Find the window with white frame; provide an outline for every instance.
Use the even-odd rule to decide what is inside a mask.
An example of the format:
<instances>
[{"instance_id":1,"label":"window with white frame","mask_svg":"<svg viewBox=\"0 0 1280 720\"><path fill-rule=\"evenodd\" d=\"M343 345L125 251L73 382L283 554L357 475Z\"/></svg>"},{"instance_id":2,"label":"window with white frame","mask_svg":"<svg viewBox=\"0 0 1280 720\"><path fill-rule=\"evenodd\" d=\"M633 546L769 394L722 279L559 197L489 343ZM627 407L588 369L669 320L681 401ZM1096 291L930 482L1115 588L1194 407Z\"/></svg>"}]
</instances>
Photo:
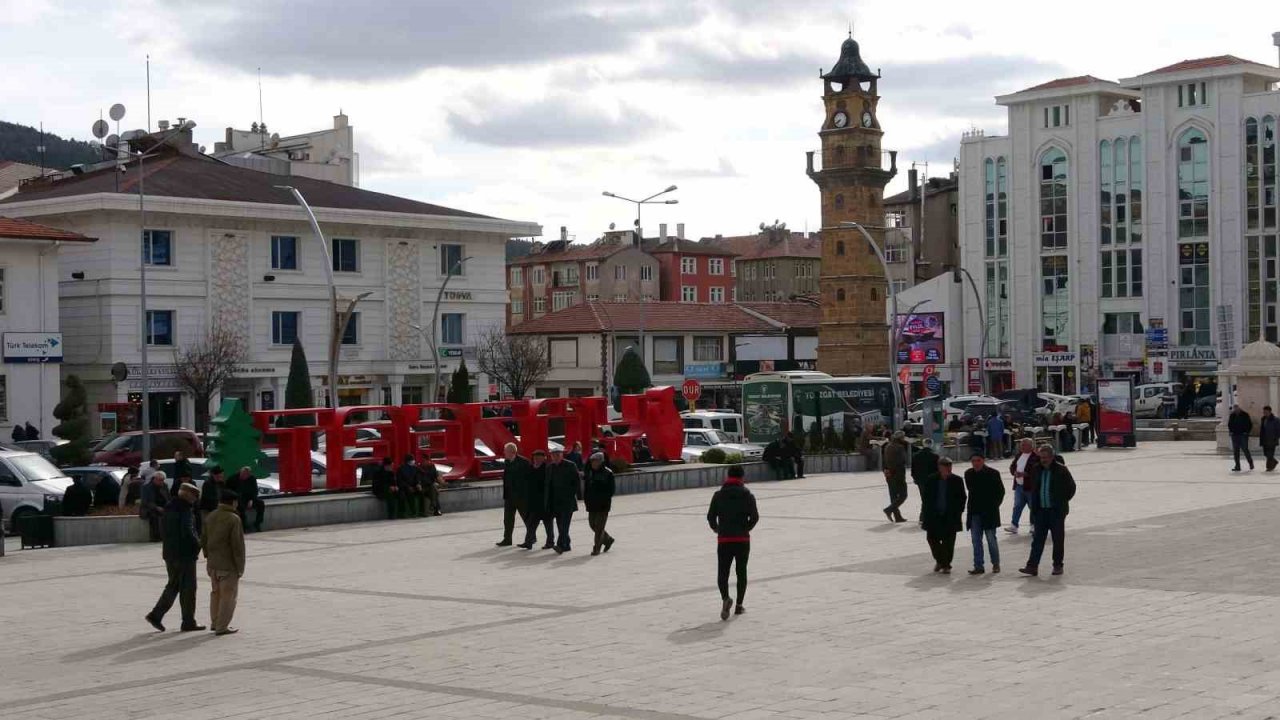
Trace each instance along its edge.
<instances>
[{"instance_id":1,"label":"window with white frame","mask_svg":"<svg viewBox=\"0 0 1280 720\"><path fill-rule=\"evenodd\" d=\"M1179 215L1178 238L1207 238L1209 234L1209 147L1207 138L1199 129L1190 128L1181 135L1178 147L1178 183Z\"/></svg>"},{"instance_id":2,"label":"window with white frame","mask_svg":"<svg viewBox=\"0 0 1280 720\"><path fill-rule=\"evenodd\" d=\"M166 230L144 230L142 242L143 261L149 266L169 267L173 265L173 242L172 231Z\"/></svg>"},{"instance_id":3,"label":"window with white frame","mask_svg":"<svg viewBox=\"0 0 1280 720\"><path fill-rule=\"evenodd\" d=\"M351 315L342 335L341 340L341 345L358 345L360 337L360 317L361 313L354 311Z\"/></svg>"},{"instance_id":4,"label":"window with white frame","mask_svg":"<svg viewBox=\"0 0 1280 720\"><path fill-rule=\"evenodd\" d=\"M628 294L623 293L613 295L613 302L626 302L628 299Z\"/></svg>"},{"instance_id":5,"label":"window with white frame","mask_svg":"<svg viewBox=\"0 0 1280 720\"><path fill-rule=\"evenodd\" d=\"M1211 342L1211 313L1209 245L1206 241L1178 244L1179 279L1178 284L1180 320L1179 333L1179 346L1209 346Z\"/></svg>"},{"instance_id":6,"label":"window with white frame","mask_svg":"<svg viewBox=\"0 0 1280 720\"><path fill-rule=\"evenodd\" d=\"M681 291L681 298L682 302L697 302L697 286L682 286Z\"/></svg>"},{"instance_id":7,"label":"window with white frame","mask_svg":"<svg viewBox=\"0 0 1280 720\"><path fill-rule=\"evenodd\" d=\"M336 238L332 240L332 268L334 272L342 272L355 273L360 271L360 244L358 239Z\"/></svg>"},{"instance_id":8,"label":"window with white frame","mask_svg":"<svg viewBox=\"0 0 1280 720\"><path fill-rule=\"evenodd\" d=\"M523 300L512 300L511 305L511 313L514 318L522 318L524 314L524 304Z\"/></svg>"},{"instance_id":9,"label":"window with white frame","mask_svg":"<svg viewBox=\"0 0 1280 720\"><path fill-rule=\"evenodd\" d=\"M693 362L717 362L723 360L723 345L722 338L718 336L695 336L693 339Z\"/></svg>"},{"instance_id":10,"label":"window with white frame","mask_svg":"<svg viewBox=\"0 0 1280 720\"><path fill-rule=\"evenodd\" d=\"M904 243L889 243L885 245L885 257L887 263L904 263L907 259L907 251Z\"/></svg>"},{"instance_id":11,"label":"window with white frame","mask_svg":"<svg viewBox=\"0 0 1280 720\"><path fill-rule=\"evenodd\" d=\"M1132 335L1141 334L1145 332L1138 312L1125 312L1121 313L1104 313L1103 335L1115 335L1128 334Z\"/></svg>"},{"instance_id":12,"label":"window with white frame","mask_svg":"<svg viewBox=\"0 0 1280 720\"><path fill-rule=\"evenodd\" d=\"M1009 286L1007 175L1007 160L1003 157L986 159L984 163L985 213L984 277L986 294L987 354L994 357L1010 357L1009 334L1011 323L1011 308L1008 290Z\"/></svg>"},{"instance_id":13,"label":"window with white frame","mask_svg":"<svg viewBox=\"0 0 1280 720\"><path fill-rule=\"evenodd\" d=\"M731 260L730 263L730 271L731 277L737 277L738 273L737 266L738 265L737 261Z\"/></svg>"},{"instance_id":14,"label":"window with white frame","mask_svg":"<svg viewBox=\"0 0 1280 720\"><path fill-rule=\"evenodd\" d=\"M731 289L731 302L738 302L738 293L736 285L735 287Z\"/></svg>"},{"instance_id":15,"label":"window with white frame","mask_svg":"<svg viewBox=\"0 0 1280 720\"><path fill-rule=\"evenodd\" d=\"M587 281L593 281L598 280L599 274L599 264L596 262L590 262L585 264L585 277Z\"/></svg>"},{"instance_id":16,"label":"window with white frame","mask_svg":"<svg viewBox=\"0 0 1280 720\"><path fill-rule=\"evenodd\" d=\"M552 302L552 311L558 311L564 309L576 304L577 300L577 293L574 291L557 291L553 293Z\"/></svg>"},{"instance_id":17,"label":"window with white frame","mask_svg":"<svg viewBox=\"0 0 1280 720\"><path fill-rule=\"evenodd\" d=\"M1100 263L1101 298L1141 297L1143 292L1142 238L1143 198L1143 169L1141 140L1136 136L1102 141L1099 146L1100 192L1100 219L1099 240L1101 248Z\"/></svg>"},{"instance_id":18,"label":"window with white frame","mask_svg":"<svg viewBox=\"0 0 1280 720\"><path fill-rule=\"evenodd\" d=\"M538 296L533 299L533 310L535 314L545 314L546 310L546 302L545 297Z\"/></svg>"},{"instance_id":19,"label":"window with white frame","mask_svg":"<svg viewBox=\"0 0 1280 720\"><path fill-rule=\"evenodd\" d=\"M1203 81L1180 84L1177 86L1178 100L1178 107L1191 107L1208 105L1207 84Z\"/></svg>"},{"instance_id":20,"label":"window with white frame","mask_svg":"<svg viewBox=\"0 0 1280 720\"><path fill-rule=\"evenodd\" d=\"M298 338L300 319L300 313L296 311L273 311L272 316L272 345L292 345Z\"/></svg>"},{"instance_id":21,"label":"window with white frame","mask_svg":"<svg viewBox=\"0 0 1280 720\"><path fill-rule=\"evenodd\" d=\"M724 303L724 287L711 287L709 290L709 301L713 303Z\"/></svg>"},{"instance_id":22,"label":"window with white frame","mask_svg":"<svg viewBox=\"0 0 1280 720\"><path fill-rule=\"evenodd\" d=\"M171 310L147 310L147 344L151 346L174 346L174 320L175 312Z\"/></svg>"},{"instance_id":23,"label":"window with white frame","mask_svg":"<svg viewBox=\"0 0 1280 720\"><path fill-rule=\"evenodd\" d=\"M696 274L697 270L697 261L696 257L681 257L681 274L688 275Z\"/></svg>"},{"instance_id":24,"label":"window with white frame","mask_svg":"<svg viewBox=\"0 0 1280 720\"><path fill-rule=\"evenodd\" d=\"M298 247L298 238L294 236L278 236L271 236L270 242L271 260L271 270L299 270Z\"/></svg>"},{"instance_id":25,"label":"window with white frame","mask_svg":"<svg viewBox=\"0 0 1280 720\"><path fill-rule=\"evenodd\" d=\"M1280 216L1280 198L1277 191L1280 180L1280 154L1277 150L1278 117L1269 114L1261 117L1248 117L1245 122L1244 180L1246 204L1248 338L1262 338L1273 343L1280 341Z\"/></svg>"},{"instance_id":26,"label":"window with white frame","mask_svg":"<svg viewBox=\"0 0 1280 720\"><path fill-rule=\"evenodd\" d=\"M510 273L510 286L516 288L523 287L523 267L512 267Z\"/></svg>"},{"instance_id":27,"label":"window with white frame","mask_svg":"<svg viewBox=\"0 0 1280 720\"><path fill-rule=\"evenodd\" d=\"M442 344L457 345L463 344L464 340L464 321L465 315L461 313L442 313L440 317L441 327L440 341Z\"/></svg>"},{"instance_id":28,"label":"window with white frame","mask_svg":"<svg viewBox=\"0 0 1280 720\"><path fill-rule=\"evenodd\" d=\"M1044 118L1044 128L1051 128L1066 127L1070 125L1070 105L1054 105L1043 108Z\"/></svg>"},{"instance_id":29,"label":"window with white frame","mask_svg":"<svg viewBox=\"0 0 1280 720\"><path fill-rule=\"evenodd\" d=\"M649 281L653 280L653 266L649 265L641 265L639 269L640 281Z\"/></svg>"},{"instance_id":30,"label":"window with white frame","mask_svg":"<svg viewBox=\"0 0 1280 720\"><path fill-rule=\"evenodd\" d=\"M545 266L540 265L533 267L530 274L531 280L531 284L537 286L545 285Z\"/></svg>"},{"instance_id":31,"label":"window with white frame","mask_svg":"<svg viewBox=\"0 0 1280 720\"><path fill-rule=\"evenodd\" d=\"M668 337L658 336L653 338L653 374L678 375L683 373L683 352L684 338L680 336Z\"/></svg>"},{"instance_id":32,"label":"window with white frame","mask_svg":"<svg viewBox=\"0 0 1280 720\"><path fill-rule=\"evenodd\" d=\"M586 300L589 302L595 302L599 301L599 295L594 293L586 295Z\"/></svg>"},{"instance_id":33,"label":"window with white frame","mask_svg":"<svg viewBox=\"0 0 1280 720\"><path fill-rule=\"evenodd\" d=\"M452 275L460 276L465 275L464 246L459 244L439 244L440 267L439 272L441 276Z\"/></svg>"},{"instance_id":34,"label":"window with white frame","mask_svg":"<svg viewBox=\"0 0 1280 720\"><path fill-rule=\"evenodd\" d=\"M908 289L908 284L906 279L894 279L892 282L892 291L896 294L901 293Z\"/></svg>"},{"instance_id":35,"label":"window with white frame","mask_svg":"<svg viewBox=\"0 0 1280 720\"><path fill-rule=\"evenodd\" d=\"M1070 310L1068 260L1066 255L1041 256L1041 281L1042 285L1041 300L1041 351L1057 351L1070 346Z\"/></svg>"},{"instance_id":36,"label":"window with white frame","mask_svg":"<svg viewBox=\"0 0 1280 720\"><path fill-rule=\"evenodd\" d=\"M720 258L708 258L708 275L724 275L724 260Z\"/></svg>"},{"instance_id":37,"label":"window with white frame","mask_svg":"<svg viewBox=\"0 0 1280 720\"><path fill-rule=\"evenodd\" d=\"M614 266L614 277L615 281L623 281L627 280L627 266L620 264Z\"/></svg>"},{"instance_id":38,"label":"window with white frame","mask_svg":"<svg viewBox=\"0 0 1280 720\"><path fill-rule=\"evenodd\" d=\"M1067 212L1068 162L1066 154L1061 150L1055 147L1045 151L1040 160L1040 234L1042 251L1052 251L1065 250L1067 246L1068 217Z\"/></svg>"}]
</instances>

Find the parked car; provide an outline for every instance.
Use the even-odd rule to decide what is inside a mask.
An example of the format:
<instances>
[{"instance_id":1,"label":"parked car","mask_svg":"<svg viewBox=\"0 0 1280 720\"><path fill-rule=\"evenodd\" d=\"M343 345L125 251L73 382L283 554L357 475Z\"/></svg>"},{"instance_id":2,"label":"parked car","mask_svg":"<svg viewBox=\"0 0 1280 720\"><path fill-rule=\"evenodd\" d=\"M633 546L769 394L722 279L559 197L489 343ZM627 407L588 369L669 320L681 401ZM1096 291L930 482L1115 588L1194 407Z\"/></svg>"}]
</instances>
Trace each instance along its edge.
<instances>
[{"instance_id":1,"label":"parked car","mask_svg":"<svg viewBox=\"0 0 1280 720\"><path fill-rule=\"evenodd\" d=\"M997 398L990 396L978 394L948 396L943 400L944 421L948 421L953 418L961 416L966 408L974 402L998 402ZM923 420L923 411L924 401L932 398L932 397L919 400L909 406L907 414L907 421L914 425L920 425Z\"/></svg>"},{"instance_id":2,"label":"parked car","mask_svg":"<svg viewBox=\"0 0 1280 720\"><path fill-rule=\"evenodd\" d=\"M14 528L14 521L24 516L37 514L44 510L46 502L60 502L66 490L72 483L72 479L42 456L33 452L0 450L0 519L8 521L8 528Z\"/></svg>"},{"instance_id":3,"label":"parked car","mask_svg":"<svg viewBox=\"0 0 1280 720\"><path fill-rule=\"evenodd\" d=\"M62 472L66 475L85 484L89 489L94 490L102 479L108 475L115 479L117 483L121 483L128 470L122 467L100 466L78 466L62 468Z\"/></svg>"},{"instance_id":4,"label":"parked car","mask_svg":"<svg viewBox=\"0 0 1280 720\"><path fill-rule=\"evenodd\" d=\"M1193 414L1202 417L1211 418L1219 415L1219 407L1222 403L1222 399L1221 395L1206 395L1197 398L1194 402L1193 409Z\"/></svg>"},{"instance_id":5,"label":"parked car","mask_svg":"<svg viewBox=\"0 0 1280 720\"><path fill-rule=\"evenodd\" d=\"M54 462L51 452L52 448L62 445L67 444L68 441L60 438L52 438L48 439L44 439L20 441L12 444L18 449L39 454L52 462Z\"/></svg>"},{"instance_id":6,"label":"parked car","mask_svg":"<svg viewBox=\"0 0 1280 720\"><path fill-rule=\"evenodd\" d=\"M192 482L198 487L202 487L208 476L208 470L213 464L208 458L190 458L192 470ZM259 477L258 482L259 496L281 495L278 479L273 477ZM174 478L174 459L159 461L159 470L165 473L170 483ZM235 475L237 469L225 469L224 476L229 480Z\"/></svg>"},{"instance_id":7,"label":"parked car","mask_svg":"<svg viewBox=\"0 0 1280 720\"><path fill-rule=\"evenodd\" d=\"M1017 423L1026 424L1035 424L1041 421L1042 417L1034 412L1026 409L1016 401L1005 400L992 402L983 401L971 403L960 417L962 422L971 423L975 421L984 422L996 413Z\"/></svg>"},{"instance_id":8,"label":"parked car","mask_svg":"<svg viewBox=\"0 0 1280 720\"><path fill-rule=\"evenodd\" d=\"M681 413L683 425L686 429L709 428L721 432L725 437L734 442L742 442L744 426L742 415L736 412L716 410L698 410Z\"/></svg>"},{"instance_id":9,"label":"parked car","mask_svg":"<svg viewBox=\"0 0 1280 720\"><path fill-rule=\"evenodd\" d=\"M764 448L758 445L732 442L720 432L714 429L696 428L690 429L686 428L684 432L684 445L681 456L685 462L699 462L703 453L712 448L719 448L727 454L734 453L742 455L743 459L758 459L762 456Z\"/></svg>"},{"instance_id":10,"label":"parked car","mask_svg":"<svg viewBox=\"0 0 1280 720\"><path fill-rule=\"evenodd\" d=\"M1182 383L1149 383L1135 386L1133 390L1133 404L1135 417L1146 418L1165 417L1165 413L1176 407L1176 401L1182 390Z\"/></svg>"},{"instance_id":11,"label":"parked car","mask_svg":"<svg viewBox=\"0 0 1280 720\"><path fill-rule=\"evenodd\" d=\"M182 451L189 458L204 457L204 446L194 431L183 429L150 431L151 441L151 455L153 459L163 460L172 458L175 452ZM118 434L93 454L92 463L128 467L140 465L142 456L142 435L141 430Z\"/></svg>"}]
</instances>

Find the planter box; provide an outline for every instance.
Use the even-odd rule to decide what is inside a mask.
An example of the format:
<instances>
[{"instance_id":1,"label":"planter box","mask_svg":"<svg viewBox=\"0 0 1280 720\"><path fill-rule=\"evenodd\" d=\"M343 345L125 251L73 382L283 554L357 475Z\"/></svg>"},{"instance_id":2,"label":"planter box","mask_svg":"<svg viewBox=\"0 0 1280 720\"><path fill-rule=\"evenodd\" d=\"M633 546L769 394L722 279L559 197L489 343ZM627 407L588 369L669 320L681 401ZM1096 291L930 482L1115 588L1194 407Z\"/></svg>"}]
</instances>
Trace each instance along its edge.
<instances>
[{"instance_id":1,"label":"planter box","mask_svg":"<svg viewBox=\"0 0 1280 720\"><path fill-rule=\"evenodd\" d=\"M385 505L366 491L334 494L267 499L264 519L264 531L379 520L385 517ZM103 516L99 517L54 517L55 545L69 546L149 541L147 524L135 516ZM671 490L718 487L725 480L727 465L686 464L617 475L617 495L624 495ZM440 495L442 510L447 513L503 507L501 482L487 481L446 489ZM867 462L860 454L805 456L805 474L856 472L865 470ZM743 463L748 483L773 480L772 473L763 462Z\"/></svg>"}]
</instances>

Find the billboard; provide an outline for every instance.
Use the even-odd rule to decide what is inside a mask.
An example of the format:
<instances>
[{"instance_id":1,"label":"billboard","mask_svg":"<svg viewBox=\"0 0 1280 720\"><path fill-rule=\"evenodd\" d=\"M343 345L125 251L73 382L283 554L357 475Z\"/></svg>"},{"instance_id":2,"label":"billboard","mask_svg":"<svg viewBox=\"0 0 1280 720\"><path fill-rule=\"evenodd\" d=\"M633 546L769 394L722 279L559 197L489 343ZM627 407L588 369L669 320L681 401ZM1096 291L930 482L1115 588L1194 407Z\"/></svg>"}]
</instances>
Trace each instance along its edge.
<instances>
[{"instance_id":1,"label":"billboard","mask_svg":"<svg viewBox=\"0 0 1280 720\"><path fill-rule=\"evenodd\" d=\"M944 313L939 312L898 314L895 332L898 342L897 350L897 364L932 364L945 362Z\"/></svg>"},{"instance_id":2,"label":"billboard","mask_svg":"<svg viewBox=\"0 0 1280 720\"><path fill-rule=\"evenodd\" d=\"M62 337L61 332L4 332L3 337L3 359L5 363L61 363L63 358Z\"/></svg>"},{"instance_id":3,"label":"billboard","mask_svg":"<svg viewBox=\"0 0 1280 720\"><path fill-rule=\"evenodd\" d=\"M779 437L786 428L788 383L779 381L747 383L743 385L743 411L746 428L746 436L752 442L768 442Z\"/></svg>"},{"instance_id":4,"label":"billboard","mask_svg":"<svg viewBox=\"0 0 1280 720\"><path fill-rule=\"evenodd\" d=\"M1098 383L1098 396L1099 412L1097 421L1100 447L1114 446L1133 447L1135 436L1133 410L1133 387L1130 379L1099 378Z\"/></svg>"}]
</instances>

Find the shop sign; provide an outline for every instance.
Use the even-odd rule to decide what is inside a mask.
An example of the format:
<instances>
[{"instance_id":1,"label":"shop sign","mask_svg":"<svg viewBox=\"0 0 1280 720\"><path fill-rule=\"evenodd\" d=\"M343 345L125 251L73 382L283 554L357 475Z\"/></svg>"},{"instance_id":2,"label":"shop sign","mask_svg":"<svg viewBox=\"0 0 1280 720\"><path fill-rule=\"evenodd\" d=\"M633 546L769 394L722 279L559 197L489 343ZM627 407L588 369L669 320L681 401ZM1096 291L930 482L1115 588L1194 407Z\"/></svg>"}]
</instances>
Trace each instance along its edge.
<instances>
[{"instance_id":1,"label":"shop sign","mask_svg":"<svg viewBox=\"0 0 1280 720\"><path fill-rule=\"evenodd\" d=\"M986 358L984 361L984 369L988 371L1013 371L1013 363L1011 359L1007 358Z\"/></svg>"},{"instance_id":2,"label":"shop sign","mask_svg":"<svg viewBox=\"0 0 1280 720\"><path fill-rule=\"evenodd\" d=\"M234 373L237 376L272 376L278 373L275 365L246 365L236 367Z\"/></svg>"},{"instance_id":3,"label":"shop sign","mask_svg":"<svg viewBox=\"0 0 1280 720\"><path fill-rule=\"evenodd\" d=\"M61 363L63 358L62 334L58 332L4 332L3 337L3 359L5 363Z\"/></svg>"},{"instance_id":4,"label":"shop sign","mask_svg":"<svg viewBox=\"0 0 1280 720\"><path fill-rule=\"evenodd\" d=\"M1217 348L1210 346L1187 346L1185 347L1171 347L1168 352L1170 362L1177 364L1216 364L1218 360Z\"/></svg>"},{"instance_id":5,"label":"shop sign","mask_svg":"<svg viewBox=\"0 0 1280 720\"><path fill-rule=\"evenodd\" d=\"M702 363L698 364L685 364L683 375L687 378L718 378L723 376L723 365L720 363Z\"/></svg>"},{"instance_id":6,"label":"shop sign","mask_svg":"<svg viewBox=\"0 0 1280 720\"><path fill-rule=\"evenodd\" d=\"M1074 352L1041 352L1033 354L1033 365L1038 367L1047 366L1075 365L1078 359L1078 354Z\"/></svg>"},{"instance_id":7,"label":"shop sign","mask_svg":"<svg viewBox=\"0 0 1280 720\"><path fill-rule=\"evenodd\" d=\"M472 300L472 292L468 290L466 291L454 291L446 290L443 294L443 300L460 301L468 301Z\"/></svg>"}]
</instances>

